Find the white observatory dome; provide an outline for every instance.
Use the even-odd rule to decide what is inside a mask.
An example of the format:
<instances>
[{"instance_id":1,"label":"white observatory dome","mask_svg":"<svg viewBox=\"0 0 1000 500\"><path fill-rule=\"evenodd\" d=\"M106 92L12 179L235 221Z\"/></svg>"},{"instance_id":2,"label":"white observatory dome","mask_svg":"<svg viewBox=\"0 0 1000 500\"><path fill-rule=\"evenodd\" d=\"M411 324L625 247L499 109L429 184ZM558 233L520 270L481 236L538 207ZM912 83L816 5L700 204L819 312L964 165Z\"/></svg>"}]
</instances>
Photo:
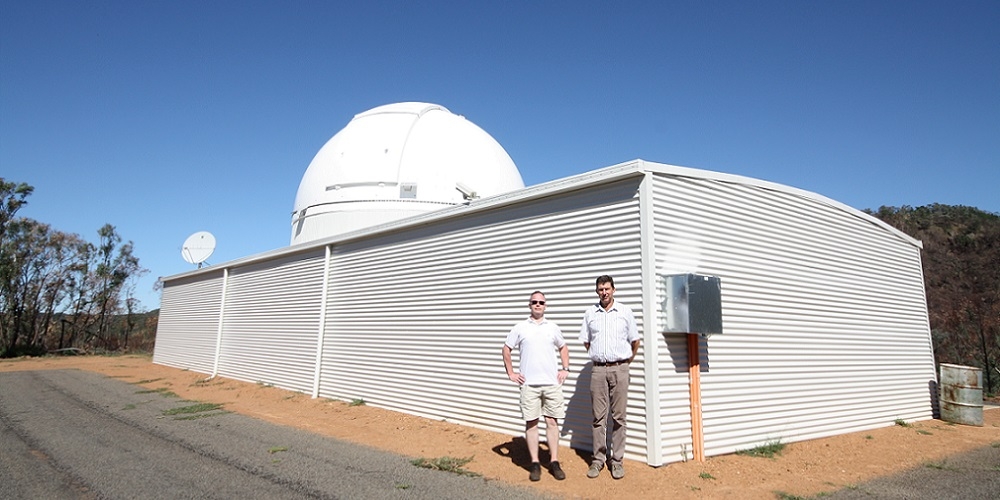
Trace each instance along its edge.
<instances>
[{"instance_id":1,"label":"white observatory dome","mask_svg":"<svg viewBox=\"0 0 1000 500\"><path fill-rule=\"evenodd\" d=\"M380 106L357 115L319 150L304 174L297 192L292 219L291 244L302 243L380 224L466 202L474 198L494 195L523 188L524 184L516 165L496 140L473 123L439 105L411 102Z\"/></svg>"}]
</instances>

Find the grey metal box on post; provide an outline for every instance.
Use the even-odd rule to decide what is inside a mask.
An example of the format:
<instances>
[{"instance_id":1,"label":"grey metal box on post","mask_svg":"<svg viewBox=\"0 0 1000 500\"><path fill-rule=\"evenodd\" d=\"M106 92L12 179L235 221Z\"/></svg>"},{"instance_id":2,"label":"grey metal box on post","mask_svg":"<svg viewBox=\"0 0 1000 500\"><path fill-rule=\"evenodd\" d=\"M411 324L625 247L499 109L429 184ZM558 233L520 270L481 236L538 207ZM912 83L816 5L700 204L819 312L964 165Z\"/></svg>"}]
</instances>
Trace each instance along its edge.
<instances>
[{"instance_id":1,"label":"grey metal box on post","mask_svg":"<svg viewBox=\"0 0 1000 500\"><path fill-rule=\"evenodd\" d=\"M719 277L694 274L682 274L680 275L658 275L660 290L660 332L671 333L686 333L706 335L722 334L721 283Z\"/></svg>"}]
</instances>

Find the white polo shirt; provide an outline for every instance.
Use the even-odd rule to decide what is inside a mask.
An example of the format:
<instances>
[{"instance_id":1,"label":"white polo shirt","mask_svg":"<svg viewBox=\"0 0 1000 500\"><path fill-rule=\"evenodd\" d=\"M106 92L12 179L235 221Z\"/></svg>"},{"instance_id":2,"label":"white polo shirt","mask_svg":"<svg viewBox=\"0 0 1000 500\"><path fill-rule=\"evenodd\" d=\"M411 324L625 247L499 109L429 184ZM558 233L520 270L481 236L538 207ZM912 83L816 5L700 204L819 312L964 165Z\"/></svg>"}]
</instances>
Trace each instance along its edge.
<instances>
[{"instance_id":1,"label":"white polo shirt","mask_svg":"<svg viewBox=\"0 0 1000 500\"><path fill-rule=\"evenodd\" d=\"M512 350L516 349L520 352L519 371L525 378L525 384L535 386L558 385L557 373L558 367L557 352L566 344L558 324L544 319L539 324L530 318L516 324L508 334L505 344Z\"/></svg>"}]
</instances>

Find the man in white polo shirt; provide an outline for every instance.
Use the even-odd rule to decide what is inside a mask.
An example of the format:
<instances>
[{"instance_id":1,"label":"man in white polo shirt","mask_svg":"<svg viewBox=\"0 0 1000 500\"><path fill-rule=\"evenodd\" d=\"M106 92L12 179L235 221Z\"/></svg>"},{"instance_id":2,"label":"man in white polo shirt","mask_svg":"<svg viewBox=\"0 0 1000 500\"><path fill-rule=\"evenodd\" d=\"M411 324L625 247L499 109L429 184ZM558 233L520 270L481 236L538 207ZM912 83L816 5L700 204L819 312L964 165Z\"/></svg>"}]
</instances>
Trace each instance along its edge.
<instances>
[{"instance_id":1,"label":"man in white polo shirt","mask_svg":"<svg viewBox=\"0 0 1000 500\"><path fill-rule=\"evenodd\" d=\"M565 407L562 386L569 372L568 347L557 324L545 319L546 300L543 292L535 291L530 295L529 306L531 314L529 318L516 324L508 335L502 350L505 368L509 379L520 386L520 407L525 423L525 436L531 460L528 477L532 481L540 481L541 471L538 454L539 442L538 429L539 417L545 415L547 440L551 458L550 473L559 481L566 477L558 462L558 446L559 434L558 419L565 418ZM511 352L516 348L520 352L519 372L513 370ZM561 365L556 365L555 351L559 354Z\"/></svg>"}]
</instances>

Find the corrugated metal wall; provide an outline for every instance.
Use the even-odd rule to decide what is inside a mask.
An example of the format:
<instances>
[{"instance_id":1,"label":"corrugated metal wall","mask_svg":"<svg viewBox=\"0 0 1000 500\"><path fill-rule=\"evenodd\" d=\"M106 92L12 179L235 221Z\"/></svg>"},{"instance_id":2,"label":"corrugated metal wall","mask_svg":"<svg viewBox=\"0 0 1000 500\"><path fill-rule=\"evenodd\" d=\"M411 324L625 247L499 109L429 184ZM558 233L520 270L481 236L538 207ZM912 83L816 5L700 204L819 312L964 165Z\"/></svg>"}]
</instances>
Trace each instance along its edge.
<instances>
[{"instance_id":1,"label":"corrugated metal wall","mask_svg":"<svg viewBox=\"0 0 1000 500\"><path fill-rule=\"evenodd\" d=\"M368 404L516 435L523 434L516 386L505 377L500 350L511 327L528 316L527 300L534 289L547 293L547 317L560 325L571 347L572 374L565 387L570 412L562 428L567 443L590 449L590 409L588 385L576 382L591 373L583 368L587 358L577 338L584 308L596 300L594 280L601 273L615 276L620 299L640 311L640 266L638 236L637 177L623 182L519 204L377 238L339 246L334 249L320 395L343 399L362 399ZM642 407L629 408L635 431L630 434L629 451L632 458L645 459ZM634 368L632 400L642 401L641 361Z\"/></svg>"},{"instance_id":2,"label":"corrugated metal wall","mask_svg":"<svg viewBox=\"0 0 1000 500\"><path fill-rule=\"evenodd\" d=\"M583 310L596 301L594 278L607 273L616 279L616 299L633 307L646 340L632 368L626 457L658 465L691 458L693 449L689 411L686 336L646 331L656 320L655 275L694 272L722 277L724 334L701 340L703 410L707 456L722 454L778 440L790 442L931 417L930 385L935 379L918 249L912 242L845 207L834 207L813 196L744 182L671 174L672 169L655 167L648 174L620 166L565 182L513 201L493 203L384 233L331 243L329 262L322 247L277 252L232 263L226 270L206 270L165 280L154 362L212 374L222 308L219 374L344 400L363 399L367 404L516 435L523 433L516 386L507 380L499 351L510 327L528 316L527 299L534 289L547 293L549 319L559 323L569 343L573 371L565 387L569 409L563 428L564 444L590 450L589 362L577 338ZM328 279L327 301L323 302L324 278Z\"/></svg>"},{"instance_id":3,"label":"corrugated metal wall","mask_svg":"<svg viewBox=\"0 0 1000 500\"><path fill-rule=\"evenodd\" d=\"M265 383L288 389L312 393L320 322L320 308L325 250L321 248L235 268L230 271L226 297L221 350L218 370L220 375L240 380Z\"/></svg>"},{"instance_id":4,"label":"corrugated metal wall","mask_svg":"<svg viewBox=\"0 0 1000 500\"><path fill-rule=\"evenodd\" d=\"M165 282L162 293L153 362L158 364L189 369L203 373L212 373L215 359L222 294L223 270L214 270L205 274Z\"/></svg>"},{"instance_id":5,"label":"corrugated metal wall","mask_svg":"<svg viewBox=\"0 0 1000 500\"><path fill-rule=\"evenodd\" d=\"M673 274L692 272L721 276L724 333L702 341L702 391L706 456L746 449L773 441L790 442L891 425L894 421L932 418L930 383L936 380L918 247L861 216L793 193L713 180L657 175L654 182L658 273ZM661 347L661 358L675 360L675 366L662 365L661 381L664 454L669 458L690 449L686 386L687 376L678 360L685 360L683 335L673 335Z\"/></svg>"}]
</instances>

